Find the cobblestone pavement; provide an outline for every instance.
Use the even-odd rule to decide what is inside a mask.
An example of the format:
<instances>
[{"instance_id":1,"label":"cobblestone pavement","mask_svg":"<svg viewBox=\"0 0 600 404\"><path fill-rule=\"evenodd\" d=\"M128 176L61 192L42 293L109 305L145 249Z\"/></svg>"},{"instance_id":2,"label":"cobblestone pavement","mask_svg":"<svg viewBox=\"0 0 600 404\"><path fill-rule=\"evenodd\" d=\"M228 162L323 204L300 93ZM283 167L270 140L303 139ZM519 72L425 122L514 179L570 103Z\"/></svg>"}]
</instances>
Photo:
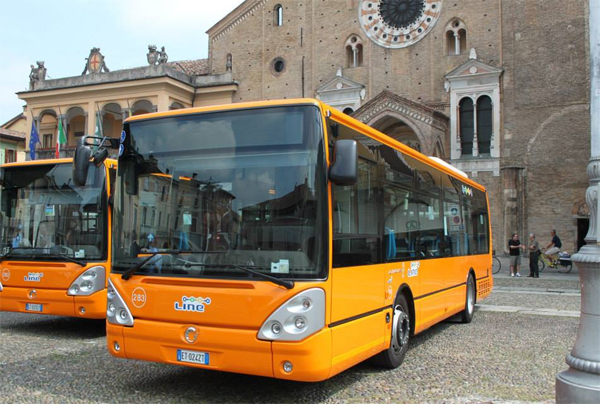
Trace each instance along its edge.
<instances>
[{"instance_id":1,"label":"cobblestone pavement","mask_svg":"<svg viewBox=\"0 0 600 404\"><path fill-rule=\"evenodd\" d=\"M572 274L544 275L540 279L514 278L500 275L495 279L497 288L489 299L479 303L473 322L465 325L450 321L439 324L413 338L403 366L393 371L381 370L365 362L325 382L312 384L285 382L270 379L113 358L106 352L104 322L0 312L0 403L112 403L269 402L427 402L461 403L554 402L555 374L567 368L564 358L574 344L579 322L577 317L529 314L483 310L505 306L528 306L553 310L579 310L578 276L575 270Z\"/></svg>"}]
</instances>

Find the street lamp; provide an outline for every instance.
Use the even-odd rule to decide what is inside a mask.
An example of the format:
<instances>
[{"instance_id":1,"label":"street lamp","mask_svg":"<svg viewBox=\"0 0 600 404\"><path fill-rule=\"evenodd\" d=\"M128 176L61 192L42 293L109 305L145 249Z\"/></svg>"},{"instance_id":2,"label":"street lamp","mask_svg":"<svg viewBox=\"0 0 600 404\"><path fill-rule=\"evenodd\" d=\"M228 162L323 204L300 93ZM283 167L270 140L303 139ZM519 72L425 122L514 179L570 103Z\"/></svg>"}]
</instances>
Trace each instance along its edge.
<instances>
[{"instance_id":1,"label":"street lamp","mask_svg":"<svg viewBox=\"0 0 600 404\"><path fill-rule=\"evenodd\" d=\"M581 289L581 313L578 333L573 350L565 357L570 369L558 374L556 378L556 403L600 403L600 236L600 208L599 204L600 186L600 0L589 0L590 69L591 89L590 103L591 131L591 157L587 168L590 184L586 192L586 201L590 209L590 227L585 239L586 243L572 259L579 269Z\"/></svg>"}]
</instances>

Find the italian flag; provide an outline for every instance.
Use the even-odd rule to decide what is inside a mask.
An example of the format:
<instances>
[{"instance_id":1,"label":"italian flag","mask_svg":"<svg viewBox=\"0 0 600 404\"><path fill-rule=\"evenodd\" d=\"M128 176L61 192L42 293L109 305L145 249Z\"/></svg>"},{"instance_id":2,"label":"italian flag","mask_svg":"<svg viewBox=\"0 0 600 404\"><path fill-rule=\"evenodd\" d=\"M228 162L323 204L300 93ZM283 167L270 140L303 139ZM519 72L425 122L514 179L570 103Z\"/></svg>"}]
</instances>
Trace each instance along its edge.
<instances>
[{"instance_id":1,"label":"italian flag","mask_svg":"<svg viewBox=\"0 0 600 404\"><path fill-rule=\"evenodd\" d=\"M57 158L59 158L59 149L60 145L65 144L66 144L67 140L62 125L62 119L59 119L58 128L58 132L56 145L55 156Z\"/></svg>"}]
</instances>

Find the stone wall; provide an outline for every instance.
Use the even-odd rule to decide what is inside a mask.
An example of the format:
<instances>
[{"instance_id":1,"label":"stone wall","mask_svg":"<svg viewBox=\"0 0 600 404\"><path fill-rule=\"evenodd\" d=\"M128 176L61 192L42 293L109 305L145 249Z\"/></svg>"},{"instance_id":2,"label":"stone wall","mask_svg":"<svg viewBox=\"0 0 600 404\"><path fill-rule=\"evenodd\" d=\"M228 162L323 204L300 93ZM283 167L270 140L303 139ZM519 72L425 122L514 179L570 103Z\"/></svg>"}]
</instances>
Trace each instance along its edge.
<instances>
[{"instance_id":1,"label":"stone wall","mask_svg":"<svg viewBox=\"0 0 600 404\"><path fill-rule=\"evenodd\" d=\"M444 0L440 18L430 33L414 45L401 49L385 49L368 39L359 24L357 0L249 0L245 3L251 11L232 19L236 23L210 32L210 68L212 73L224 72L228 53L233 57L233 78L240 83L235 102L244 101L315 96L318 88L332 79L339 68L346 66L345 42L353 33L361 38L363 46L363 67L343 69L343 76L366 86L365 103L386 90L414 101L437 107L449 105L449 94L444 90L445 75L469 59L469 49L475 48L478 60L504 70L501 80L501 173L499 178L488 172L478 173L475 179L488 187L490 195L495 250L504 251L511 232L518 231L524 240L528 232L536 232L543 244L551 227L565 240L565 249L573 251L576 240L576 221L572 213L573 205L583 197L588 183L585 169L590 153L587 30L587 0ZM448 23L459 18L467 27L467 47L461 55L447 55L445 34ZM274 6L283 5L283 26L274 26ZM272 72L272 61L280 57L287 63L280 75ZM447 106L443 113L450 116Z\"/></svg>"}]
</instances>

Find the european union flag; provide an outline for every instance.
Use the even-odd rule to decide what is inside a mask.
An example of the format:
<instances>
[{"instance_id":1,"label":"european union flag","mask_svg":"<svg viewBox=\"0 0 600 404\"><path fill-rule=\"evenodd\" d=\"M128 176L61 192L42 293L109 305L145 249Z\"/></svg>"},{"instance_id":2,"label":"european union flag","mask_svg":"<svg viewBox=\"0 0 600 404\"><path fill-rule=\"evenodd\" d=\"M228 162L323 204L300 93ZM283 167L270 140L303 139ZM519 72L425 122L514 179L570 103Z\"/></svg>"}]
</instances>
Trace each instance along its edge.
<instances>
[{"instance_id":1,"label":"european union flag","mask_svg":"<svg viewBox=\"0 0 600 404\"><path fill-rule=\"evenodd\" d=\"M35 126L35 122L32 122L32 126L29 145L30 151L30 156L31 160L35 160L35 145L40 142L39 136Z\"/></svg>"}]
</instances>

